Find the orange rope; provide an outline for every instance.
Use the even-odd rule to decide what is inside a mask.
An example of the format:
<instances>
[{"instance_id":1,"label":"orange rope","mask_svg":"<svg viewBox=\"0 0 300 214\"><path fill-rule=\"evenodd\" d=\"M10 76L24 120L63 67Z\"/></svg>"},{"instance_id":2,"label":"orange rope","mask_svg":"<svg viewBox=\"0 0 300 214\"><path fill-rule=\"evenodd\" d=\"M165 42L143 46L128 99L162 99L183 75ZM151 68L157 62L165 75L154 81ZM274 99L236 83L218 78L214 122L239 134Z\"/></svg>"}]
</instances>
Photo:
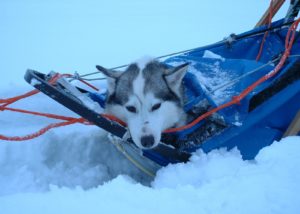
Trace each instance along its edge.
<instances>
[{"instance_id":1,"label":"orange rope","mask_svg":"<svg viewBox=\"0 0 300 214\"><path fill-rule=\"evenodd\" d=\"M112 115L106 114L102 114L100 115L107 119L111 120L118 123L123 126L127 126L127 124L123 121L116 117Z\"/></svg>"},{"instance_id":2,"label":"orange rope","mask_svg":"<svg viewBox=\"0 0 300 214\"><path fill-rule=\"evenodd\" d=\"M58 115L48 113L44 113L32 111L21 109L19 109L7 107L3 108L5 107L0 106L0 110L6 110L16 112L27 114L39 116L55 119L66 120L64 121L69 121L74 119L73 117L69 117Z\"/></svg>"},{"instance_id":3,"label":"orange rope","mask_svg":"<svg viewBox=\"0 0 300 214\"><path fill-rule=\"evenodd\" d=\"M21 109L12 108L6 107L9 105L22 99L29 97L38 93L39 93L39 91L35 89L22 95L10 98L4 99L0 99L0 103L4 103L4 104L0 106L0 111L8 110L11 111L17 112L34 115L55 119L65 120L65 122L55 123L49 125L32 134L20 137L18 136L9 137L9 136L0 135L0 140L15 141L20 141L29 140L37 137L43 134L49 130L53 128L69 125L76 123L82 123L87 125L92 124L88 122L83 118L79 118L67 117L53 114L30 111ZM54 84L60 78L73 76L69 74L55 74L49 81L49 83Z\"/></svg>"},{"instance_id":4,"label":"orange rope","mask_svg":"<svg viewBox=\"0 0 300 214\"><path fill-rule=\"evenodd\" d=\"M22 95L10 98L4 99L0 99L0 103L4 103L4 104L0 106L0 107L4 107L17 101L24 98L29 97L38 93L39 93L39 91L35 89L35 90L30 91Z\"/></svg>"},{"instance_id":5,"label":"orange rope","mask_svg":"<svg viewBox=\"0 0 300 214\"><path fill-rule=\"evenodd\" d=\"M13 141L23 141L32 139L38 137L42 135L51 129L64 126L69 125L76 123L84 123L85 121L85 119L81 118L74 118L73 120L62 122L57 123L53 123L32 134L31 134L24 136L21 137L17 136L10 137L2 135L0 135L0 140Z\"/></svg>"},{"instance_id":6,"label":"orange rope","mask_svg":"<svg viewBox=\"0 0 300 214\"><path fill-rule=\"evenodd\" d=\"M239 95L232 98L232 100L222 105L217 107L202 115L196 119L192 122L184 126L176 128L172 128L164 131L164 133L167 133L176 132L188 129L199 123L202 120L206 118L216 112L220 110L235 104L239 104L241 100L257 87L259 85L274 76L283 66L290 53L295 37L296 30L299 24L300 20L300 18L299 18L290 27L286 36L285 45L285 51L279 62L275 68L270 72L264 76L259 79L243 91Z\"/></svg>"},{"instance_id":7,"label":"orange rope","mask_svg":"<svg viewBox=\"0 0 300 214\"><path fill-rule=\"evenodd\" d=\"M19 137L21 136L11 136L13 137L8 136L0 135L0 140L13 141L23 141L32 139L42 135L51 129L55 128L69 125L77 123L81 123L87 125L91 125L93 124L83 118L76 118L63 116L54 114L37 112L21 109L6 107L9 105L17 101L31 96L41 92L35 89L22 95L10 98L4 99L0 99L0 103L4 103L4 104L0 106L0 111L2 111L6 110L16 112L33 115L45 117L55 119L64 120L64 122L54 123L50 124L36 132L25 136ZM57 80L63 77L70 77L73 75L67 74L60 74L56 73L49 81L50 84L54 84L58 81ZM119 123L124 126L126 125L124 122L115 117L111 115L107 115L103 114L102 116L108 119ZM83 80L80 80L81 82L98 91L99 89L95 87L87 82Z\"/></svg>"},{"instance_id":8,"label":"orange rope","mask_svg":"<svg viewBox=\"0 0 300 214\"><path fill-rule=\"evenodd\" d=\"M258 54L256 58L256 61L259 61L260 58L263 50L264 44L269 33L268 29L264 34L264 35L261 42L260 48ZM272 27L271 26L273 14L273 0L271 0L270 3L269 9L268 24L268 28Z\"/></svg>"},{"instance_id":9,"label":"orange rope","mask_svg":"<svg viewBox=\"0 0 300 214\"><path fill-rule=\"evenodd\" d=\"M80 81L88 86L96 91L99 91L99 89L94 86L86 81L85 80L79 79L79 81Z\"/></svg>"},{"instance_id":10,"label":"orange rope","mask_svg":"<svg viewBox=\"0 0 300 214\"><path fill-rule=\"evenodd\" d=\"M182 131L190 128L197 124L202 120L206 118L220 110L235 104L239 104L241 100L257 87L259 85L274 76L281 69L289 55L295 38L295 33L300 21L300 17L290 27L286 36L285 45L285 51L279 62L275 68L270 72L264 76L259 79L243 91L239 95L232 98L232 100L222 105L217 107L202 115L196 119L192 122L184 126L176 128L172 128L164 131L164 133L168 133ZM5 99L0 99L0 103L5 103L0 106L0 110L8 110L12 111L19 112L41 116L49 117L49 118L65 120L64 122L55 123L51 124L32 134L27 135L22 137L14 136L16 137L11 137L0 135L0 140L15 141L20 141L29 140L38 137L46 132L51 129L76 123L81 123L87 125L93 124L89 122L82 118L74 118L51 114L35 112L26 110L12 108L8 108L7 106L19 100L33 95L38 93L38 90L34 90L22 95L11 98ZM101 115L106 118L117 122L124 126L127 124L115 117L111 115L105 115ZM52 85L60 78L66 76L72 76L68 74L57 74L49 81Z\"/></svg>"}]
</instances>

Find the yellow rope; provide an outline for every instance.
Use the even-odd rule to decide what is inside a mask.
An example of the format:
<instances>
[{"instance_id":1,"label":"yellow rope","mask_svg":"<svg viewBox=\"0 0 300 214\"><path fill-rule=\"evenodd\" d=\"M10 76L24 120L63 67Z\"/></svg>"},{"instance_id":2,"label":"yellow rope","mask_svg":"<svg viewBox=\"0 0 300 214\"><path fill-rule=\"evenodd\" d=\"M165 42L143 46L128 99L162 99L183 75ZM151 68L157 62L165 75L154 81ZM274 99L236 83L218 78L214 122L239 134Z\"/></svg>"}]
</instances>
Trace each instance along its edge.
<instances>
[{"instance_id":1,"label":"yellow rope","mask_svg":"<svg viewBox=\"0 0 300 214\"><path fill-rule=\"evenodd\" d=\"M147 169L137 161L131 156L130 156L124 148L120 143L116 142L116 140L113 136L110 141L116 146L118 150L124 154L124 156L138 168L144 172L145 174L149 175L149 176L154 178L155 177L155 173L154 173Z\"/></svg>"}]
</instances>

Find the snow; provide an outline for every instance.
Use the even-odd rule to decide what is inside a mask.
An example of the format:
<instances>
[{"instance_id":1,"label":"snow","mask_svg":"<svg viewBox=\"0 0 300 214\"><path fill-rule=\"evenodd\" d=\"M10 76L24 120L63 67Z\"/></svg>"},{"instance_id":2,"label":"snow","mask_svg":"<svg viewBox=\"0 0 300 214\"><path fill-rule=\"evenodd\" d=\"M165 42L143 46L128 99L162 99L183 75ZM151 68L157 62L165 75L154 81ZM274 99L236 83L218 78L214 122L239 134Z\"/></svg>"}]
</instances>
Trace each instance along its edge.
<instances>
[{"instance_id":1,"label":"snow","mask_svg":"<svg viewBox=\"0 0 300 214\"><path fill-rule=\"evenodd\" d=\"M193 213L278 213L299 213L300 209L298 195L300 191L300 137L288 137L261 150L254 160L244 161L236 148L230 151L222 149L213 151L207 154L197 151L188 163L169 165L158 171L156 177L152 179L133 166L109 141L105 133L96 127L78 124L53 130L38 138L23 142L10 142L0 141L0 207L1 213L46 213L113 213L180 213L184 212ZM44 126L52 120L9 112L1 112L1 134L12 135L27 134ZM21 101L14 105L22 108L35 109L45 112L55 109L55 113L70 116L75 115L40 93L27 101ZM0 97L8 97L21 92L17 89L0 92Z\"/></svg>"},{"instance_id":2,"label":"snow","mask_svg":"<svg viewBox=\"0 0 300 214\"><path fill-rule=\"evenodd\" d=\"M36 141L17 143L1 143L0 180L0 205L2 213L50 213L96 213L100 212L121 213L180 213L184 212L197 213L299 213L300 209L298 194L300 190L299 180L300 176L300 137L288 137L263 149L253 161L243 161L239 153L235 148L231 151L217 150L205 155L202 151L195 152L189 163L170 165L160 170L154 180L146 186L139 183L146 180L141 173L127 163L107 142L101 141L104 136L98 129L89 128L85 130L89 137L85 136L80 131L72 132L71 127L64 130L72 134L61 137L59 133L65 133L58 130L43 137L43 142ZM72 136L77 142L66 139Z\"/></svg>"},{"instance_id":3,"label":"snow","mask_svg":"<svg viewBox=\"0 0 300 214\"><path fill-rule=\"evenodd\" d=\"M32 79L30 83L32 86L40 85L41 83L41 82L35 79Z\"/></svg>"},{"instance_id":4,"label":"snow","mask_svg":"<svg viewBox=\"0 0 300 214\"><path fill-rule=\"evenodd\" d=\"M103 113L103 111L100 106L97 102L95 102L91 99L85 95L81 95L76 97L82 102L82 104L83 102L85 106L94 111L98 113Z\"/></svg>"},{"instance_id":5,"label":"snow","mask_svg":"<svg viewBox=\"0 0 300 214\"><path fill-rule=\"evenodd\" d=\"M295 214L300 213L299 199L300 185L300 137L288 137L261 150L253 161L243 161L238 151L215 150L208 154L198 151L192 156L190 163L170 165L161 169L155 178L150 178L135 167L110 143L106 134L97 127L78 124L51 130L39 138L23 142L12 142L0 141L0 213L10 214L61 213L183 213L265 213L284 213ZM107 2L87 0L84 4L79 1L29 1L0 1L0 18L1 34L0 65L2 78L0 80L0 99L16 96L33 89L31 85L26 84L23 79L24 71L29 67L45 72L53 69L65 73L73 73L76 69L80 74L92 72L95 64L101 64L106 67L113 67L120 64L126 64L134 59L146 54L157 56L214 42L233 32L239 33L252 27L270 2L259 1L255 3L238 1L234 2L236 9L226 2L211 2L207 3L191 0L182 2L170 1L153 1L149 3L131 0L120 2L114 0ZM27 115L6 111L0 111L0 134L12 136L29 134L56 120ZM39 94L10 106L12 107L71 116L77 116L45 95ZM236 17L244 17L244 10L251 11L241 24Z\"/></svg>"},{"instance_id":6,"label":"snow","mask_svg":"<svg viewBox=\"0 0 300 214\"><path fill-rule=\"evenodd\" d=\"M233 90L232 80L237 78L236 74L230 70L222 68L222 62L226 59L210 51L205 51L206 54L203 55L204 58L217 59L212 62L200 62L200 64L203 70L196 68L199 66L199 61L193 60L189 60L189 65L188 72L194 74L198 81L201 85L202 89L205 90L208 95L212 97L214 101L217 105L221 105L236 95L236 91ZM168 62L170 65L175 66L185 63L181 58L178 58L173 61Z\"/></svg>"},{"instance_id":7,"label":"snow","mask_svg":"<svg viewBox=\"0 0 300 214\"><path fill-rule=\"evenodd\" d=\"M210 71L211 72L200 72L195 68L193 63L191 64L190 68L190 72L194 74L197 78L204 90L213 98L214 102L218 105L222 104L229 100L234 95L234 89L233 91L231 87L220 87L229 82L236 77L235 76L235 75L227 70L221 68L220 61L217 61L212 64L210 63L203 63L203 65L206 69Z\"/></svg>"},{"instance_id":8,"label":"snow","mask_svg":"<svg viewBox=\"0 0 300 214\"><path fill-rule=\"evenodd\" d=\"M205 50L203 56L203 58L218 59L222 61L226 61L224 60L226 59L221 56L217 54L216 54L209 50Z\"/></svg>"}]
</instances>

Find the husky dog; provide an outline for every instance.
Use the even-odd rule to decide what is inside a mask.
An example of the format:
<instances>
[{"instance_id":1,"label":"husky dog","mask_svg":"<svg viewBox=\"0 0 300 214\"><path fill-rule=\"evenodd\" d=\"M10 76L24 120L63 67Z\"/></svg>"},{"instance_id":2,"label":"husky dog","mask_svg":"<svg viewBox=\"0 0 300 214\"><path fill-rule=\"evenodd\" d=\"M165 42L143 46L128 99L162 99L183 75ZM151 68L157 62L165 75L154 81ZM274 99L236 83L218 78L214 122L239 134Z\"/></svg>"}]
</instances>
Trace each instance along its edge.
<instances>
[{"instance_id":1,"label":"husky dog","mask_svg":"<svg viewBox=\"0 0 300 214\"><path fill-rule=\"evenodd\" d=\"M108 93L105 110L107 114L113 115L127 123L130 134L135 144L142 149L150 149L156 147L160 141L162 131L169 128L179 126L184 124L186 120L186 115L183 109L183 89L182 80L187 70L188 63L172 68L167 68L167 66L155 60L152 60L142 65L135 63L130 64L125 71L121 72L104 68L100 65L95 67L106 76L108 81Z\"/></svg>"}]
</instances>

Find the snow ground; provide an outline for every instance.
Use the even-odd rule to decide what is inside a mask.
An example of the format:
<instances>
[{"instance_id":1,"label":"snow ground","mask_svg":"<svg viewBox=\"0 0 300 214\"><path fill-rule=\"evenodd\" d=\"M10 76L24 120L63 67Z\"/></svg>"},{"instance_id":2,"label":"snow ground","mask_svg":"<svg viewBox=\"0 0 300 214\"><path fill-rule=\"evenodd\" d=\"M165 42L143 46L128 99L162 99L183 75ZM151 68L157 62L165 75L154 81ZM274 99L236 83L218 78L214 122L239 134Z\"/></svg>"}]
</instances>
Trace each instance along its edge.
<instances>
[{"instance_id":1,"label":"snow ground","mask_svg":"<svg viewBox=\"0 0 300 214\"><path fill-rule=\"evenodd\" d=\"M154 179L150 179L129 163L108 141L105 133L93 126L73 125L49 131L39 138L23 142L8 142L0 141L0 214L71 213L204 213L286 213L293 214L300 213L299 199L300 185L300 137L290 137L263 149L253 161L243 161L236 150L231 151L217 150L205 155L199 150L187 164L170 165L160 170ZM146 54L157 56L176 51L204 45L221 39L233 32L239 33L252 27L268 5L269 1L212 1L204 2L193 0L183 1L152 1L148 3L142 1L128 0L121 3L115 0L109 2L88 0L84 1L39 1L35 0L17 1L2 0L0 4L0 66L1 70L0 89L0 98L15 96L33 88L23 81L24 71L30 67L47 73L52 69L63 72L72 72L76 70L80 73L92 72L96 63L109 67L129 62ZM0 112L0 133L8 135L23 135L34 131L53 121L46 119L9 112ZM74 114L43 95L37 96L11 106L28 109L73 116Z\"/></svg>"},{"instance_id":2,"label":"snow ground","mask_svg":"<svg viewBox=\"0 0 300 214\"><path fill-rule=\"evenodd\" d=\"M158 171L157 176L152 180L129 163L108 141L105 133L93 126L74 125L53 130L38 138L24 142L0 142L0 213L13 214L21 213L84 213L175 213L273 213L299 213L300 208L298 195L300 191L300 137L290 137L261 150L254 161L243 161L237 150L227 151L221 149L205 154L200 151L194 154L189 163L183 164L170 165ZM49 120L7 112L1 112L1 133L9 135L24 134L29 133L47 124ZM48 111L68 115L74 115L43 95L39 95L26 102L22 101L16 104L20 107ZM16 94L20 88L13 91L1 91L0 96Z\"/></svg>"}]
</instances>

